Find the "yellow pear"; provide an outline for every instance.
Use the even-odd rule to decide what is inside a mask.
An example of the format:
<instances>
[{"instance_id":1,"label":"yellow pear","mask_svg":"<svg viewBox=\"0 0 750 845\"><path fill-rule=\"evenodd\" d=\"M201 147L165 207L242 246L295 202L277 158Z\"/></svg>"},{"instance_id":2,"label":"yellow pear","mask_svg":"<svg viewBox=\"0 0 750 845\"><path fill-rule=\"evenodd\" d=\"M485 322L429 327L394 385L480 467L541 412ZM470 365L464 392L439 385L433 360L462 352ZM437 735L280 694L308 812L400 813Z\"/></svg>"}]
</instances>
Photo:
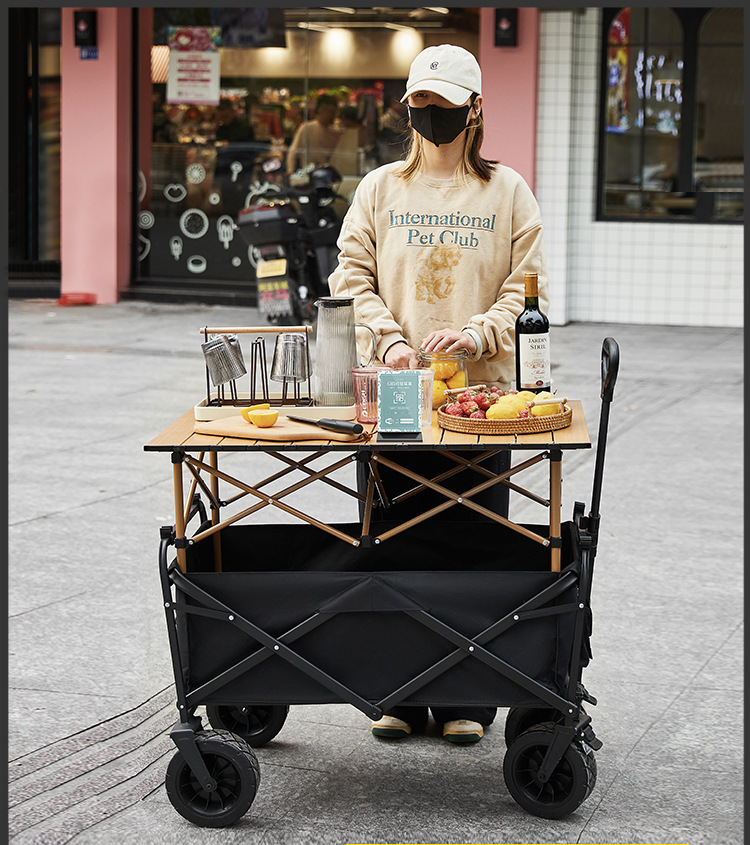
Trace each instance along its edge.
<instances>
[{"instance_id":1,"label":"yellow pear","mask_svg":"<svg viewBox=\"0 0 750 845\"><path fill-rule=\"evenodd\" d=\"M432 405L433 409L440 407L446 400L444 393L447 389L447 385L445 381L435 377L433 385L433 394Z\"/></svg>"},{"instance_id":2,"label":"yellow pear","mask_svg":"<svg viewBox=\"0 0 750 845\"><path fill-rule=\"evenodd\" d=\"M533 405L530 410L533 416L541 416L557 414L563 412L560 403L553 403L546 405ZM542 391L536 395L535 400L547 400L556 398L553 393L546 391Z\"/></svg>"},{"instance_id":3,"label":"yellow pear","mask_svg":"<svg viewBox=\"0 0 750 845\"><path fill-rule=\"evenodd\" d=\"M513 419L518 418L518 409L511 404L507 403L502 403L498 400L486 410L486 418L491 420L498 419Z\"/></svg>"},{"instance_id":4,"label":"yellow pear","mask_svg":"<svg viewBox=\"0 0 750 845\"><path fill-rule=\"evenodd\" d=\"M502 406L512 407L517 411L525 407L526 400L518 394L506 394L506 395L499 397L492 407L499 404Z\"/></svg>"},{"instance_id":5,"label":"yellow pear","mask_svg":"<svg viewBox=\"0 0 750 845\"><path fill-rule=\"evenodd\" d=\"M561 413L561 408L559 404L552 403L548 405L535 405L530 408L530 411L533 416L539 416L552 415Z\"/></svg>"}]
</instances>

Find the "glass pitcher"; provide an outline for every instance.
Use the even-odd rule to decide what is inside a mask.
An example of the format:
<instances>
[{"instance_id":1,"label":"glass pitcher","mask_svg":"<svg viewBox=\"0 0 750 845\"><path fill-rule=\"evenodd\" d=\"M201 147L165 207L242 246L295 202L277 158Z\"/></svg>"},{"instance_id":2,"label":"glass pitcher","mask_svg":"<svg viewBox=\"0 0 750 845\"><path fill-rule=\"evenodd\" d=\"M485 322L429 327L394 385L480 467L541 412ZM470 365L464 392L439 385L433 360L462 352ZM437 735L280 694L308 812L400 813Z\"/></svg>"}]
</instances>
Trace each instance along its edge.
<instances>
[{"instance_id":1,"label":"glass pitcher","mask_svg":"<svg viewBox=\"0 0 750 845\"><path fill-rule=\"evenodd\" d=\"M372 338L373 350L371 358L365 366L370 366L375 358L376 339L374 331L368 325L354 322L354 297L319 297L315 304L319 310L317 324L315 375L314 382L314 405L329 406L348 406L354 404L354 389L351 368L361 365L357 358L355 328L359 326L368 330Z\"/></svg>"}]
</instances>

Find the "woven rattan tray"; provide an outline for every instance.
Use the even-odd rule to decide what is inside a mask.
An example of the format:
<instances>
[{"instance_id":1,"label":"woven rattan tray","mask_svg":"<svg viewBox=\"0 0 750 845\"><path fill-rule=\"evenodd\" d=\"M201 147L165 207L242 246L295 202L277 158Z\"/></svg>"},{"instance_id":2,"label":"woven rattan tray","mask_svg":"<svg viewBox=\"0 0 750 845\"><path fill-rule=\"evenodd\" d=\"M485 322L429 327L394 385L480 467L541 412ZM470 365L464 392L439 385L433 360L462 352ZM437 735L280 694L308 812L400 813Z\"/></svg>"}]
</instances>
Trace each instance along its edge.
<instances>
[{"instance_id":1,"label":"woven rattan tray","mask_svg":"<svg viewBox=\"0 0 750 845\"><path fill-rule=\"evenodd\" d=\"M556 430L568 427L572 420L572 410L566 403L562 413L539 416L529 416L528 418L492 420L453 416L444 412L446 403L438 408L438 422L441 427L449 430L473 434L522 434L543 432Z\"/></svg>"}]
</instances>

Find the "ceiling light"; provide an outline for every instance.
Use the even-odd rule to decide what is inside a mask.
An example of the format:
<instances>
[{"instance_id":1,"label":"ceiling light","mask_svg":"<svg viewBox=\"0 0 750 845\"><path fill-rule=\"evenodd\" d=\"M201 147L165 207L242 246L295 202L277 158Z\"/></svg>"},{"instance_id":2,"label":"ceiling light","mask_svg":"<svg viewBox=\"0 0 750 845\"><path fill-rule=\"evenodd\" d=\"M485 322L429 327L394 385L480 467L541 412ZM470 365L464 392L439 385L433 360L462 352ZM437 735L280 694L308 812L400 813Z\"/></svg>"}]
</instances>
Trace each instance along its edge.
<instances>
[{"instance_id":1,"label":"ceiling light","mask_svg":"<svg viewBox=\"0 0 750 845\"><path fill-rule=\"evenodd\" d=\"M297 27L303 29L316 31L321 32L327 32L331 29L330 25L309 22L305 21L301 21L297 23Z\"/></svg>"},{"instance_id":2,"label":"ceiling light","mask_svg":"<svg viewBox=\"0 0 750 845\"><path fill-rule=\"evenodd\" d=\"M387 28L397 30L405 30L409 31L418 29L421 30L438 28L442 29L442 24L438 22L417 22L407 25L394 23L390 22L353 20L339 23L331 22L324 22L298 21L295 26L299 28L324 32L336 27L342 27L348 29L368 29Z\"/></svg>"}]
</instances>

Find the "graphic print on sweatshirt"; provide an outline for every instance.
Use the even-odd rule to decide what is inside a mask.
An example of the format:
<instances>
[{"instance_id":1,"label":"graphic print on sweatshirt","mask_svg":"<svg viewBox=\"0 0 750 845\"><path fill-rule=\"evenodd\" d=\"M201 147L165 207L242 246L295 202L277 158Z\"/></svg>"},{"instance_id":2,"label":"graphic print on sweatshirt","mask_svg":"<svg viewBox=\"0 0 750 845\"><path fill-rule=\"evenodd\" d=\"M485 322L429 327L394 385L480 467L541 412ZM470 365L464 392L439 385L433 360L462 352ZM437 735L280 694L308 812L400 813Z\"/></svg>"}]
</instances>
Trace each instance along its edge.
<instances>
[{"instance_id":1,"label":"graphic print on sweatshirt","mask_svg":"<svg viewBox=\"0 0 750 845\"><path fill-rule=\"evenodd\" d=\"M480 249L483 234L494 233L495 215L483 217L453 212L449 214L416 214L408 211L402 214L390 210L389 227L392 231L398 229L402 231L404 247L414 248L415 284L415 298L433 304L448 297L454 288L463 250L474 251Z\"/></svg>"}]
</instances>

